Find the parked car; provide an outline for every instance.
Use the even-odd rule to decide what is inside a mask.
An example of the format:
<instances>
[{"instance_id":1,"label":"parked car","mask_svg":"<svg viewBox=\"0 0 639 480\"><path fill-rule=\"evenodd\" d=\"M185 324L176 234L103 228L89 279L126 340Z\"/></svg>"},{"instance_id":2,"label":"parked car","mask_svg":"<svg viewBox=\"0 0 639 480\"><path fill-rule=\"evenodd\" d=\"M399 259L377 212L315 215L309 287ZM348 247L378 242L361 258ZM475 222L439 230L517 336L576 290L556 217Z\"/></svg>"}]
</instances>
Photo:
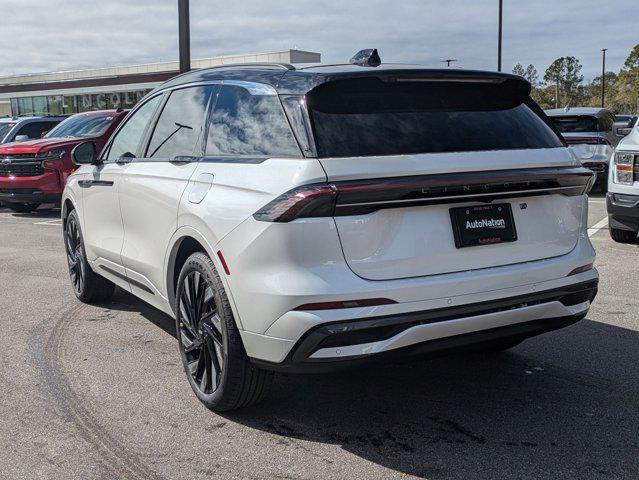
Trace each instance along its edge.
<instances>
[{"instance_id":1,"label":"parked car","mask_svg":"<svg viewBox=\"0 0 639 480\"><path fill-rule=\"evenodd\" d=\"M77 145L87 140L94 142L97 150L101 149L110 135L125 115L124 110L103 110L76 114L59 123L41 139L9 143L0 146L0 201L13 211L24 213L36 210L41 203L59 203L67 177L77 168L71 160L71 150Z\"/></svg>"},{"instance_id":2,"label":"parked car","mask_svg":"<svg viewBox=\"0 0 639 480\"><path fill-rule=\"evenodd\" d=\"M561 133L585 167L595 172L597 177L596 185L604 194L607 189L609 163L615 148L620 138L613 133L614 116L610 111L600 108L567 108L546 110L546 114L551 118L555 126Z\"/></svg>"},{"instance_id":3,"label":"parked car","mask_svg":"<svg viewBox=\"0 0 639 480\"><path fill-rule=\"evenodd\" d=\"M613 125L613 131L616 136L622 138L629 134L635 124L637 120L637 115L615 115L615 122Z\"/></svg>"},{"instance_id":4,"label":"parked car","mask_svg":"<svg viewBox=\"0 0 639 480\"><path fill-rule=\"evenodd\" d=\"M0 117L0 144L18 141L24 141L32 139L38 139L66 118L66 116L45 116L17 117Z\"/></svg>"},{"instance_id":5,"label":"parked car","mask_svg":"<svg viewBox=\"0 0 639 480\"><path fill-rule=\"evenodd\" d=\"M639 228L639 126L635 124L628 135L620 141L616 149L609 178L608 191L606 199L610 234L613 240L620 243L637 243Z\"/></svg>"},{"instance_id":6,"label":"parked car","mask_svg":"<svg viewBox=\"0 0 639 480\"><path fill-rule=\"evenodd\" d=\"M175 318L178 344L188 381L198 398L211 410L228 410L254 403L264 396L274 371L307 372L347 367L400 355L432 355L457 349L504 350L529 337L569 325L585 317L597 290L598 274L593 267L595 253L586 233L587 195L595 174L582 167L529 94L532 86L520 77L499 73L378 64L360 55L355 64L300 68L280 64L223 66L190 72L162 84L135 107L99 156L91 141L75 146L74 159L81 167L69 177L63 197L62 215L70 275L75 294L83 303L108 299L118 285Z\"/></svg>"}]
</instances>

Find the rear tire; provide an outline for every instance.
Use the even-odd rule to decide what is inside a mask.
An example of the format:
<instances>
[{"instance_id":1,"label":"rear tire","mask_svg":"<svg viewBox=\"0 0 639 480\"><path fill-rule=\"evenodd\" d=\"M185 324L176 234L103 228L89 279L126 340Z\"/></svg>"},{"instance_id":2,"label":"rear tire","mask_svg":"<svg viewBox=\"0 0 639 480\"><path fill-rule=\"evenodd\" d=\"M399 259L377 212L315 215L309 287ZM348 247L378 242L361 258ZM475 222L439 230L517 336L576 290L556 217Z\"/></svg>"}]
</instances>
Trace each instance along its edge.
<instances>
[{"instance_id":1,"label":"rear tire","mask_svg":"<svg viewBox=\"0 0 639 480\"><path fill-rule=\"evenodd\" d=\"M7 205L9 209L17 213L29 213L34 211L41 205L38 203L27 203L23 204L15 203L11 203Z\"/></svg>"},{"instance_id":2,"label":"rear tire","mask_svg":"<svg viewBox=\"0 0 639 480\"><path fill-rule=\"evenodd\" d=\"M227 297L222 283L211 259L203 253L197 252L188 257L183 266L178 279L175 304L177 312L176 317L176 329L180 354L188 381L197 397L207 408L218 412L234 410L257 403L266 395L272 381L273 373L256 367L250 361L245 350Z\"/></svg>"},{"instance_id":3,"label":"rear tire","mask_svg":"<svg viewBox=\"0 0 639 480\"><path fill-rule=\"evenodd\" d=\"M115 288L115 284L103 277L93 272L86 259L82 233L80 227L79 217L74 209L69 215L65 223L64 234L64 241L67 254L68 266L74 292L77 298L84 303L91 303L104 301L109 299L113 295Z\"/></svg>"},{"instance_id":4,"label":"rear tire","mask_svg":"<svg viewBox=\"0 0 639 480\"><path fill-rule=\"evenodd\" d=\"M638 232L631 231L629 230L625 230L609 227L609 232L611 237L615 242L629 244L637 244L637 238Z\"/></svg>"}]
</instances>

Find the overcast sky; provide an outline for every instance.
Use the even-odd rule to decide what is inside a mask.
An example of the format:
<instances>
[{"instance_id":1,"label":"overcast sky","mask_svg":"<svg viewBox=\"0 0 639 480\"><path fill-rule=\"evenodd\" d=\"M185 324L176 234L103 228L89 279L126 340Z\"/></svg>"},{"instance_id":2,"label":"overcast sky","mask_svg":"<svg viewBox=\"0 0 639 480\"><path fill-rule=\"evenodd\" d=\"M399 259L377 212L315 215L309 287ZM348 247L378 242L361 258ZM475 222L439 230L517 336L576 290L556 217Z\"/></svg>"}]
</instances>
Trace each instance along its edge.
<instances>
[{"instance_id":1,"label":"overcast sky","mask_svg":"<svg viewBox=\"0 0 639 480\"><path fill-rule=\"evenodd\" d=\"M420 63L439 67L442 59L455 58L463 68L496 69L498 0L235 0L231 1L191 0L192 58L282 50L290 48L320 52L324 62L345 62L357 49L378 47L383 61ZM177 60L177 0L2 0L0 24L2 43L0 50L0 75L64 70L173 60ZM633 46L639 42L639 1L633 0L504 0L504 70L510 71L515 63L534 64L542 75L549 63L558 56L573 55L581 60L586 80L599 75L601 68L601 48L608 48L607 70L618 71Z\"/></svg>"}]
</instances>

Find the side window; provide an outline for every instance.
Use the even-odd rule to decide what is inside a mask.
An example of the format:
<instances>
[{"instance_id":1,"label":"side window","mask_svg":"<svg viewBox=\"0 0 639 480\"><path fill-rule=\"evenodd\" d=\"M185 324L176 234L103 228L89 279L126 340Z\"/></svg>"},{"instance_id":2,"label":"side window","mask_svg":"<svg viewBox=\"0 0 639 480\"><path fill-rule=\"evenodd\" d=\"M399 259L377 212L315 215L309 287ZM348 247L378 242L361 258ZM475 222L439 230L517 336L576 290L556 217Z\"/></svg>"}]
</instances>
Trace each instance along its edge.
<instances>
[{"instance_id":1,"label":"side window","mask_svg":"<svg viewBox=\"0 0 639 480\"><path fill-rule=\"evenodd\" d=\"M124 156L135 156L139 145L145 130L161 100L162 95L157 95L151 99L138 109L126 122L116 135L111 144L106 160L116 160Z\"/></svg>"},{"instance_id":2,"label":"side window","mask_svg":"<svg viewBox=\"0 0 639 480\"><path fill-rule=\"evenodd\" d=\"M202 130L210 96L216 87L211 86L185 88L173 91L163 109L152 136L147 150L146 157L153 158L173 158L177 156L187 156L193 154Z\"/></svg>"},{"instance_id":3,"label":"side window","mask_svg":"<svg viewBox=\"0 0 639 480\"><path fill-rule=\"evenodd\" d=\"M611 130L613 122L612 117L607 114L604 113L599 120L599 131L605 132Z\"/></svg>"},{"instance_id":4,"label":"side window","mask_svg":"<svg viewBox=\"0 0 639 480\"><path fill-rule=\"evenodd\" d=\"M42 133L50 129L52 126L50 122L31 122L21 127L16 135L27 135L31 139L36 139L40 138Z\"/></svg>"},{"instance_id":5,"label":"side window","mask_svg":"<svg viewBox=\"0 0 639 480\"><path fill-rule=\"evenodd\" d=\"M222 87L212 114L207 136L206 155L211 156L269 156L300 157L300 151L291 131L278 97L274 95L253 94L241 87L228 85Z\"/></svg>"}]
</instances>

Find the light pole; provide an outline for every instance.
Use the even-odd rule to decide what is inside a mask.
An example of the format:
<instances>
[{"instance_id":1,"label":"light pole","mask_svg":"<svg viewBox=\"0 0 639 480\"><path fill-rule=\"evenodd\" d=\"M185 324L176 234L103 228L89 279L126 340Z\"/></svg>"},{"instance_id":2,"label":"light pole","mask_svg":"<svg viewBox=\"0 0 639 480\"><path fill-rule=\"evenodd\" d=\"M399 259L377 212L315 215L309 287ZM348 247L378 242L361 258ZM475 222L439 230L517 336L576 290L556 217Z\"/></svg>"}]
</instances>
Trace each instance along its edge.
<instances>
[{"instance_id":1,"label":"light pole","mask_svg":"<svg viewBox=\"0 0 639 480\"><path fill-rule=\"evenodd\" d=\"M605 48L603 49L602 50L602 67L601 88L601 107L604 108L605 102L605 65L606 53L607 49Z\"/></svg>"},{"instance_id":2,"label":"light pole","mask_svg":"<svg viewBox=\"0 0 639 480\"><path fill-rule=\"evenodd\" d=\"M190 37L189 14L189 0L178 0L178 16L179 38L179 63L180 73L188 72L191 68L190 55Z\"/></svg>"},{"instance_id":3,"label":"light pole","mask_svg":"<svg viewBox=\"0 0 639 480\"><path fill-rule=\"evenodd\" d=\"M459 60L453 59L445 59L447 60L442 60L441 63L446 63L448 68L450 66L452 62L456 62Z\"/></svg>"},{"instance_id":4,"label":"light pole","mask_svg":"<svg viewBox=\"0 0 639 480\"><path fill-rule=\"evenodd\" d=\"M503 0L499 0L499 18L498 25L499 23L498 30L498 60L497 65L499 73L502 71L502 34L503 4Z\"/></svg>"}]
</instances>

